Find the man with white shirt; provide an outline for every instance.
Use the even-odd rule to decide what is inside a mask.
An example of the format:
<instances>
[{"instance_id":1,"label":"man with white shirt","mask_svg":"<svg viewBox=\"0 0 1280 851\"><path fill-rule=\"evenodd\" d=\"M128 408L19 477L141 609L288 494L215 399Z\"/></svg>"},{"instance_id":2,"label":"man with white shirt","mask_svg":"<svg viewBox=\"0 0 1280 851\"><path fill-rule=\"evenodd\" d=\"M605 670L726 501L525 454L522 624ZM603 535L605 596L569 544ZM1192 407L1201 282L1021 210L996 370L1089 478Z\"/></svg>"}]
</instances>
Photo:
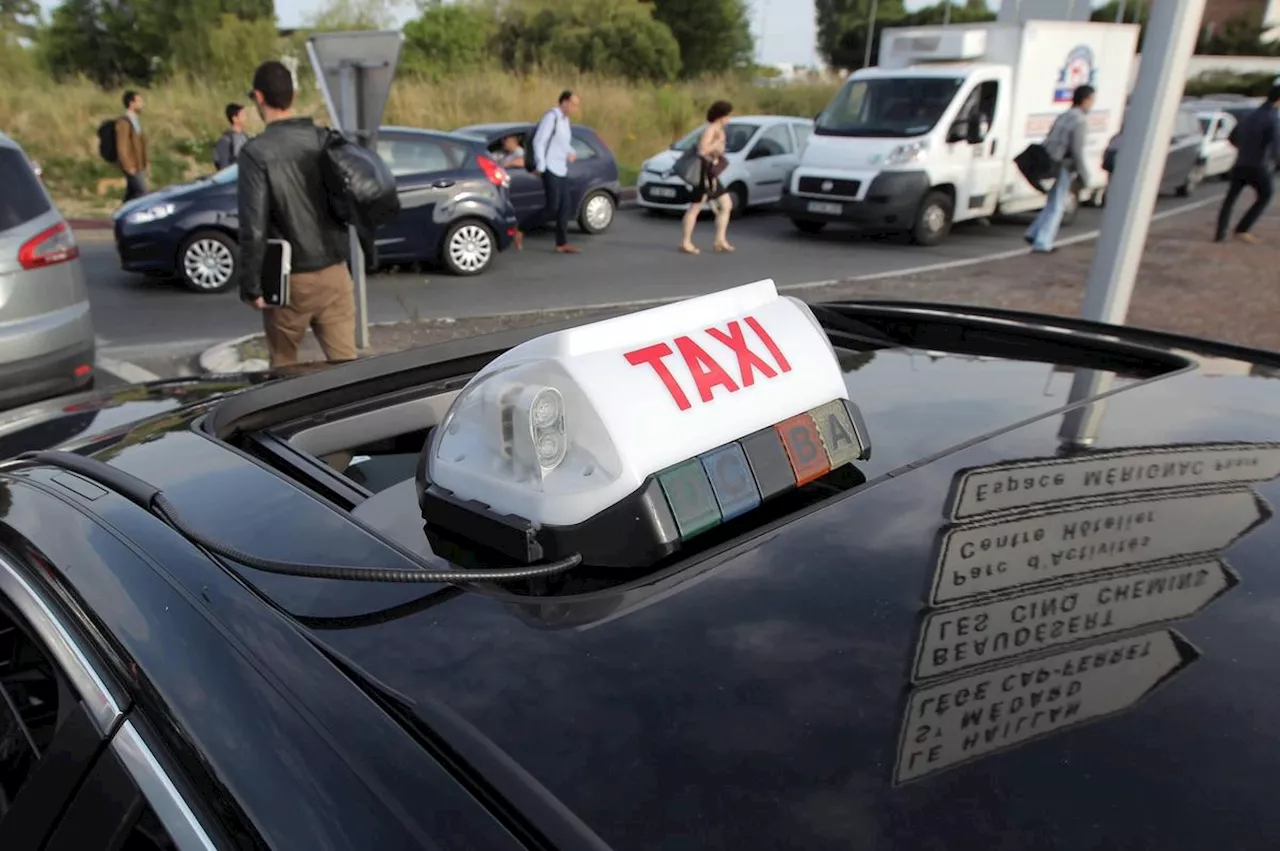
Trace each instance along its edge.
<instances>
[{"instance_id":1,"label":"man with white shirt","mask_svg":"<svg viewBox=\"0 0 1280 851\"><path fill-rule=\"evenodd\" d=\"M570 119L578 112L580 98L572 92L567 90L560 95L558 106L548 111L539 122L534 134L531 153L535 172L542 180L545 196L545 205L541 221L543 225L549 225L554 218L556 234L556 253L577 254L579 250L568 243L567 229L572 207L571 191L568 176L568 165L576 159L572 149L572 135Z\"/></svg>"}]
</instances>

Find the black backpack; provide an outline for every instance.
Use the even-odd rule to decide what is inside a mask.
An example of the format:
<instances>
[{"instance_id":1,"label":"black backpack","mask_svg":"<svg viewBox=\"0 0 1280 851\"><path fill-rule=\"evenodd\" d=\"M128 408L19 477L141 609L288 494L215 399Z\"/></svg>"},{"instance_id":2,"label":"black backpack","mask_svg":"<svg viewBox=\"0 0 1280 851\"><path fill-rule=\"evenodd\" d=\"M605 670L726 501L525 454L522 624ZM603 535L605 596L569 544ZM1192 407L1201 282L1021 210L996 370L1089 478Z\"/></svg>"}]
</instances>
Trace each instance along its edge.
<instances>
[{"instance_id":1,"label":"black backpack","mask_svg":"<svg viewBox=\"0 0 1280 851\"><path fill-rule=\"evenodd\" d=\"M325 183L332 211L338 220L368 234L390 221L400 212L401 206L395 179L388 167L378 154L349 139L339 131L325 129L323 166Z\"/></svg>"},{"instance_id":2,"label":"black backpack","mask_svg":"<svg viewBox=\"0 0 1280 851\"><path fill-rule=\"evenodd\" d=\"M97 128L99 154L104 161L114 164L118 162L118 156L116 132L116 125L117 119L113 118L102 121Z\"/></svg>"}]
</instances>

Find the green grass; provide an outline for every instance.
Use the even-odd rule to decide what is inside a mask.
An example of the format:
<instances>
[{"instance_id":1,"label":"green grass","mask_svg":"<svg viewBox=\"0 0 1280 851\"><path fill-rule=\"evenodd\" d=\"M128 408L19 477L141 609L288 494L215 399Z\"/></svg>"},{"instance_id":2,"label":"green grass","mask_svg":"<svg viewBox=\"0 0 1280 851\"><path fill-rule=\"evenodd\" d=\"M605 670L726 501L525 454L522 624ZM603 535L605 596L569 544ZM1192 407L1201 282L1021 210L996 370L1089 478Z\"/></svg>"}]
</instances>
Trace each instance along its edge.
<instances>
[{"instance_id":1,"label":"green grass","mask_svg":"<svg viewBox=\"0 0 1280 851\"><path fill-rule=\"evenodd\" d=\"M823 107L835 89L834 84L757 87L732 78L697 81L660 87L601 77L515 76L507 73L481 72L435 83L406 77L395 82L384 119L388 123L446 130L473 123L536 120L564 87L573 87L583 98L579 121L596 129L618 158L623 185L633 185L641 163L696 126L712 100L729 99L739 113L773 113L811 116ZM0 87L0 128L15 138L43 165L46 181L66 216L102 215L115 207L122 186L118 170L98 158L95 131L99 122L120 112L119 92L106 92L87 82L58 83L33 75L27 83ZM225 103L244 100L243 88L179 80L145 91L144 121L152 164L151 185L157 188L211 173L211 148L225 124L222 114ZM324 122L328 117L318 93L305 78L297 109ZM249 132L261 129L254 117Z\"/></svg>"}]
</instances>

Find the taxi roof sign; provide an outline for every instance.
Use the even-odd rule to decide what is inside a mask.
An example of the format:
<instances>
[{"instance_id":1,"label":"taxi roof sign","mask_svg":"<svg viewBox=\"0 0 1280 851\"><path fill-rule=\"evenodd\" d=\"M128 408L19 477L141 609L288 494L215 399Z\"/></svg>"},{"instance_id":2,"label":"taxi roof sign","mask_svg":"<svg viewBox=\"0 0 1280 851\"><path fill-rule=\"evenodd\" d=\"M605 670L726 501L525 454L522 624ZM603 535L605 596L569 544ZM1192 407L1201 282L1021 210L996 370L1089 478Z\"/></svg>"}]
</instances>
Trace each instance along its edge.
<instances>
[{"instance_id":1,"label":"taxi roof sign","mask_svg":"<svg viewBox=\"0 0 1280 851\"><path fill-rule=\"evenodd\" d=\"M803 301L779 295L771 279L551 334L518 345L487 365L465 386L431 440L424 480L453 499L478 503L490 512L524 519L535 527L574 527L637 494L646 492L671 522L658 523L675 542L745 513L777 493L796 488L868 453L869 446L860 416L850 403L842 371L826 334ZM424 502L424 519L433 522Z\"/></svg>"}]
</instances>

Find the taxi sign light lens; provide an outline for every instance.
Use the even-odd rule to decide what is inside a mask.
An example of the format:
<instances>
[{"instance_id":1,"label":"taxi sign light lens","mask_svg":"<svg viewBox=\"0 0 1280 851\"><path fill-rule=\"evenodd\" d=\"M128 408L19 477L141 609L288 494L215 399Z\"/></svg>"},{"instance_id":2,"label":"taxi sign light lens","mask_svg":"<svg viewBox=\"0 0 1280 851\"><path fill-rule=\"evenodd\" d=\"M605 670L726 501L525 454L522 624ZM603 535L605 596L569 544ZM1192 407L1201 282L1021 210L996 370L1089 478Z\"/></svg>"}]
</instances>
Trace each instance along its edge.
<instances>
[{"instance_id":1,"label":"taxi sign light lens","mask_svg":"<svg viewBox=\"0 0 1280 851\"><path fill-rule=\"evenodd\" d=\"M812 416L808 412L783 421L775 426L782 440L796 478L797 485L803 485L816 479L830 471L832 464L826 453L820 433Z\"/></svg>"},{"instance_id":2,"label":"taxi sign light lens","mask_svg":"<svg viewBox=\"0 0 1280 851\"><path fill-rule=\"evenodd\" d=\"M858 459L863 451L857 437L857 431L847 408L842 400L835 400L812 410L810 414L817 426L832 469Z\"/></svg>"},{"instance_id":3,"label":"taxi sign light lens","mask_svg":"<svg viewBox=\"0 0 1280 851\"><path fill-rule=\"evenodd\" d=\"M797 483L795 474L781 438L776 428L771 427L748 436L739 441L744 451L762 500L769 499L795 487Z\"/></svg>"},{"instance_id":4,"label":"taxi sign light lens","mask_svg":"<svg viewBox=\"0 0 1280 851\"><path fill-rule=\"evenodd\" d=\"M727 521L758 507L761 499L743 448L736 442L702 455L701 460L720 508L723 520Z\"/></svg>"},{"instance_id":5,"label":"taxi sign light lens","mask_svg":"<svg viewBox=\"0 0 1280 851\"><path fill-rule=\"evenodd\" d=\"M721 520L721 514L711 484L699 459L691 459L660 473L658 479L676 522L682 540L686 540L717 525Z\"/></svg>"}]
</instances>

